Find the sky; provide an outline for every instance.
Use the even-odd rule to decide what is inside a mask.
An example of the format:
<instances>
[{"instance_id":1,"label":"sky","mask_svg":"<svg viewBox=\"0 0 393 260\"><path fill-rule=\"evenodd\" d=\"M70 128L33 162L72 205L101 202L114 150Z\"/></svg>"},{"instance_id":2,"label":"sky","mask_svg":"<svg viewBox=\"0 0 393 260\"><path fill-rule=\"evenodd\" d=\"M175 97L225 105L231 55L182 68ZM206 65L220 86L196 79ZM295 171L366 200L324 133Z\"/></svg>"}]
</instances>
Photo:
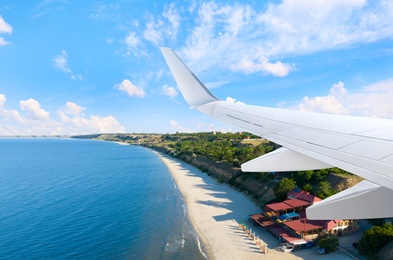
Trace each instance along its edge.
<instances>
[{"instance_id":1,"label":"sky","mask_svg":"<svg viewBox=\"0 0 393 260\"><path fill-rule=\"evenodd\" d=\"M185 63L218 98L232 102L241 102L252 105L328 113L387 118L393 118L393 0L349 0L215 1L151 1L133 0L111 1L75 0L44 0L40 1L0 0L0 135L68 135L102 133L172 133L176 132L235 131L239 130L188 108L158 47L171 47Z\"/></svg>"}]
</instances>

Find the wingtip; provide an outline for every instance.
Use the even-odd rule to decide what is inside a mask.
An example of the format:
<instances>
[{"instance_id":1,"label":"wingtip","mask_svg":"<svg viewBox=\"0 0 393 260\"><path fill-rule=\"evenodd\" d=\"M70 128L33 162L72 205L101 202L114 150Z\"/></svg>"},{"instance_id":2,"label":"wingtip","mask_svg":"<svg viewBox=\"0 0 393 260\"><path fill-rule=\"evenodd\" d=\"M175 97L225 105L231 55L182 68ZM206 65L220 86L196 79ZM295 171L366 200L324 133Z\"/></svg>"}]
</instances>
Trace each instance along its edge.
<instances>
[{"instance_id":1,"label":"wingtip","mask_svg":"<svg viewBox=\"0 0 393 260\"><path fill-rule=\"evenodd\" d=\"M205 104L218 100L204 85L192 72L181 60L172 49L165 47L160 47L162 53L179 87L179 88L188 104L192 107L198 107Z\"/></svg>"},{"instance_id":2,"label":"wingtip","mask_svg":"<svg viewBox=\"0 0 393 260\"><path fill-rule=\"evenodd\" d=\"M172 49L168 47L162 46L163 47L159 47L161 51L161 52L172 51L174 51Z\"/></svg>"}]
</instances>

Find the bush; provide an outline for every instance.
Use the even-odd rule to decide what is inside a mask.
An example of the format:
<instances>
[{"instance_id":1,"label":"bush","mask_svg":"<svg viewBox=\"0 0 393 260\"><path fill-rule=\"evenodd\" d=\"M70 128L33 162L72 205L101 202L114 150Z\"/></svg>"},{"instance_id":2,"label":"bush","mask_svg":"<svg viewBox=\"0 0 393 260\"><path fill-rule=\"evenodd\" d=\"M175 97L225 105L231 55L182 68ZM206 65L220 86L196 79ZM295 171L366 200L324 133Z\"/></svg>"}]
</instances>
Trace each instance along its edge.
<instances>
[{"instance_id":1,"label":"bush","mask_svg":"<svg viewBox=\"0 0 393 260\"><path fill-rule=\"evenodd\" d=\"M322 238L318 243L319 247L324 248L326 253L328 254L328 253L336 251L338 246L339 246L339 241L337 237L335 236L328 236L330 237Z\"/></svg>"}]
</instances>

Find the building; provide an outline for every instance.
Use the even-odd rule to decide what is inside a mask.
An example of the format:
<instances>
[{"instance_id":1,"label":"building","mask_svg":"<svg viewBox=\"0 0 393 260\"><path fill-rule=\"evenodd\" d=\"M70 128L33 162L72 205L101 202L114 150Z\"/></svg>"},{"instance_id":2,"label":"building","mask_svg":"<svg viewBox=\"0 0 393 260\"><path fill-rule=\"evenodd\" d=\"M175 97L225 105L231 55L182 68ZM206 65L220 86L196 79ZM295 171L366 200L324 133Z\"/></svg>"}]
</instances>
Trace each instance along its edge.
<instances>
[{"instance_id":1,"label":"building","mask_svg":"<svg viewBox=\"0 0 393 260\"><path fill-rule=\"evenodd\" d=\"M312 195L305 191L296 188L288 193L287 199L282 202L267 204L264 208L264 213L260 214L255 214L250 216L251 220L257 225L259 225L278 238L281 242L294 244L295 245L307 245L312 246L312 240L321 235L329 234L342 235L354 232L358 230L358 224L356 220L310 220L306 218L305 209L322 199Z\"/></svg>"}]
</instances>

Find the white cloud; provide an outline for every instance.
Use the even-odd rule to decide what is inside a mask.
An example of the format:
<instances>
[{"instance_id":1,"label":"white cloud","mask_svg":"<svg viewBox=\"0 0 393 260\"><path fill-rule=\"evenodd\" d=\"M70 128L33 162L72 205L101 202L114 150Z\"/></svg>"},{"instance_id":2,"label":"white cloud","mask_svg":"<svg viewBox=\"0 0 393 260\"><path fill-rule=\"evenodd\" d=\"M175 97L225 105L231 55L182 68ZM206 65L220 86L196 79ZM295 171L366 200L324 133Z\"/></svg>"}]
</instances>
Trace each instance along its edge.
<instances>
[{"instance_id":1,"label":"white cloud","mask_svg":"<svg viewBox=\"0 0 393 260\"><path fill-rule=\"evenodd\" d=\"M7 23L6 23L2 17L1 15L0 18L0 34L6 34L4 33L12 34L13 30L13 28ZM3 37L0 37L0 46L4 46L10 43L11 42L6 41Z\"/></svg>"},{"instance_id":2,"label":"white cloud","mask_svg":"<svg viewBox=\"0 0 393 260\"><path fill-rule=\"evenodd\" d=\"M278 61L274 63L269 62L265 57L261 57L256 63L251 59L247 56L245 56L236 64L232 64L229 68L233 71L238 71L246 73L244 74L249 74L259 72L270 74L280 77L286 76L289 72L295 68L295 66L291 64L281 63L283 62Z\"/></svg>"},{"instance_id":3,"label":"white cloud","mask_svg":"<svg viewBox=\"0 0 393 260\"><path fill-rule=\"evenodd\" d=\"M143 35L145 39L154 43L158 45L159 44L162 42L162 33L163 32L159 31L159 27L162 25L162 21L157 22L151 21L146 24L146 28L144 31Z\"/></svg>"},{"instance_id":4,"label":"white cloud","mask_svg":"<svg viewBox=\"0 0 393 260\"><path fill-rule=\"evenodd\" d=\"M75 75L71 70L68 64L67 58L67 54L65 50L63 50L62 49L61 54L57 55L53 60L55 64L56 67L61 70L67 74L72 78L70 79L77 79L81 80L83 79L82 75Z\"/></svg>"},{"instance_id":5,"label":"white cloud","mask_svg":"<svg viewBox=\"0 0 393 260\"><path fill-rule=\"evenodd\" d=\"M238 101L236 101L236 99L231 97L227 97L226 100L226 102L231 103L241 104L245 104L245 103Z\"/></svg>"},{"instance_id":6,"label":"white cloud","mask_svg":"<svg viewBox=\"0 0 393 260\"><path fill-rule=\"evenodd\" d=\"M0 94L0 135L72 135L98 133L121 132L125 131L124 127L117 121L115 117L111 116L104 117L95 115L91 115L86 118L82 112L86 109L72 102L67 102L64 107L61 108L56 111L57 119L51 118L49 112L42 109L38 101L31 98L27 100L20 100L20 109L26 112L26 115L22 115L16 110L5 109L6 98L4 94Z\"/></svg>"},{"instance_id":7,"label":"white cloud","mask_svg":"<svg viewBox=\"0 0 393 260\"><path fill-rule=\"evenodd\" d=\"M130 32L126 38L124 42L127 46L127 50L126 55L130 55L132 51L136 56L138 50L141 45L141 41L136 37L135 32Z\"/></svg>"},{"instance_id":8,"label":"white cloud","mask_svg":"<svg viewBox=\"0 0 393 260\"><path fill-rule=\"evenodd\" d=\"M9 110L4 107L5 106L6 98L4 94L0 94L0 123L1 121L4 126L7 122L11 121L15 121L21 124L24 121L18 112L19 111L13 110Z\"/></svg>"},{"instance_id":9,"label":"white cloud","mask_svg":"<svg viewBox=\"0 0 393 260\"><path fill-rule=\"evenodd\" d=\"M173 129L176 131L184 133L190 133L195 132L195 131L185 127L181 125L176 121L175 120L171 120L170 123Z\"/></svg>"},{"instance_id":10,"label":"white cloud","mask_svg":"<svg viewBox=\"0 0 393 260\"><path fill-rule=\"evenodd\" d=\"M104 117L93 115L88 118L80 115L74 116L70 116L66 115L65 111L61 110L58 110L57 113L60 119L59 125L57 129L60 133L77 134L100 133L116 133L125 131L124 127L119 123L115 117L111 116Z\"/></svg>"},{"instance_id":11,"label":"white cloud","mask_svg":"<svg viewBox=\"0 0 393 260\"><path fill-rule=\"evenodd\" d=\"M11 42L7 42L4 38L0 37L0 46L4 46L10 43Z\"/></svg>"},{"instance_id":12,"label":"white cloud","mask_svg":"<svg viewBox=\"0 0 393 260\"><path fill-rule=\"evenodd\" d=\"M143 33L144 39L149 41L157 45L162 44L164 37L174 40L176 38L181 19L177 9L174 3L169 4L171 5L165 7L166 10L160 15L156 17L152 16L150 17L150 21L146 23L146 27Z\"/></svg>"},{"instance_id":13,"label":"white cloud","mask_svg":"<svg viewBox=\"0 0 393 260\"><path fill-rule=\"evenodd\" d=\"M278 60L287 55L299 55L317 52L322 50L343 48L353 44L373 42L382 39L391 39L393 35L393 28L390 23L393 19L393 2L383 0L366 3L366 0L354 0L332 1L327 0L315 1L301 0L297 1L289 0L284 0L277 3L270 3L263 11L258 11L253 5L245 4L224 4L213 2L204 2L196 7L196 11L187 14L192 16L195 23L186 29L190 32L186 38L186 44L180 50L179 54L195 72L203 71L213 68L230 69L248 74L263 72L278 76L285 76L295 68L293 64Z\"/></svg>"},{"instance_id":14,"label":"white cloud","mask_svg":"<svg viewBox=\"0 0 393 260\"><path fill-rule=\"evenodd\" d=\"M173 87L166 85L165 84L162 88L163 94L170 97L171 98L175 98L178 94L177 90Z\"/></svg>"},{"instance_id":15,"label":"white cloud","mask_svg":"<svg viewBox=\"0 0 393 260\"><path fill-rule=\"evenodd\" d=\"M177 35L179 26L180 24L181 18L176 8L174 3L172 3L165 9L167 10L162 13L163 17L167 19L169 23L168 24L169 26L165 28L166 32L170 38L175 39Z\"/></svg>"},{"instance_id":16,"label":"white cloud","mask_svg":"<svg viewBox=\"0 0 393 260\"><path fill-rule=\"evenodd\" d=\"M72 115L76 117L80 116L82 111L86 110L87 109L80 106L75 103L71 102L67 102L63 111L64 111L64 113L68 115Z\"/></svg>"},{"instance_id":17,"label":"white cloud","mask_svg":"<svg viewBox=\"0 0 393 260\"><path fill-rule=\"evenodd\" d=\"M38 101L35 100L31 98L27 100L21 100L20 103L20 108L23 110L27 111L27 115L30 119L37 120L47 120L51 117L49 117L49 112L42 109Z\"/></svg>"},{"instance_id":18,"label":"white cloud","mask_svg":"<svg viewBox=\"0 0 393 260\"><path fill-rule=\"evenodd\" d=\"M57 56L54 58L55 66L61 70L67 73L72 73L69 67L68 68L67 60L67 56L66 51L62 50L61 54Z\"/></svg>"},{"instance_id":19,"label":"white cloud","mask_svg":"<svg viewBox=\"0 0 393 260\"><path fill-rule=\"evenodd\" d=\"M393 79L387 79L364 87L357 91L353 91L351 92L346 89L343 82L339 82L333 85L329 92L326 96L308 97L304 97L299 104L292 108L305 111L309 111L339 114L347 114L370 117L393 118Z\"/></svg>"},{"instance_id":20,"label":"white cloud","mask_svg":"<svg viewBox=\"0 0 393 260\"><path fill-rule=\"evenodd\" d=\"M4 109L3 108L6 101L6 98L4 94L0 94L0 109Z\"/></svg>"},{"instance_id":21,"label":"white cloud","mask_svg":"<svg viewBox=\"0 0 393 260\"><path fill-rule=\"evenodd\" d=\"M94 132L104 133L108 133L125 132L124 127L122 127L115 117L111 116L104 117L96 116L90 116L90 125L93 133Z\"/></svg>"},{"instance_id":22,"label":"white cloud","mask_svg":"<svg viewBox=\"0 0 393 260\"><path fill-rule=\"evenodd\" d=\"M0 17L0 33L5 33L12 34L13 30L13 28L7 23L6 23L2 17L1 15Z\"/></svg>"},{"instance_id":23,"label":"white cloud","mask_svg":"<svg viewBox=\"0 0 393 260\"><path fill-rule=\"evenodd\" d=\"M142 98L145 96L145 91L141 88L136 86L130 81L126 79L124 79L120 84L116 84L114 87L119 90L126 92L129 96L136 96Z\"/></svg>"}]
</instances>

